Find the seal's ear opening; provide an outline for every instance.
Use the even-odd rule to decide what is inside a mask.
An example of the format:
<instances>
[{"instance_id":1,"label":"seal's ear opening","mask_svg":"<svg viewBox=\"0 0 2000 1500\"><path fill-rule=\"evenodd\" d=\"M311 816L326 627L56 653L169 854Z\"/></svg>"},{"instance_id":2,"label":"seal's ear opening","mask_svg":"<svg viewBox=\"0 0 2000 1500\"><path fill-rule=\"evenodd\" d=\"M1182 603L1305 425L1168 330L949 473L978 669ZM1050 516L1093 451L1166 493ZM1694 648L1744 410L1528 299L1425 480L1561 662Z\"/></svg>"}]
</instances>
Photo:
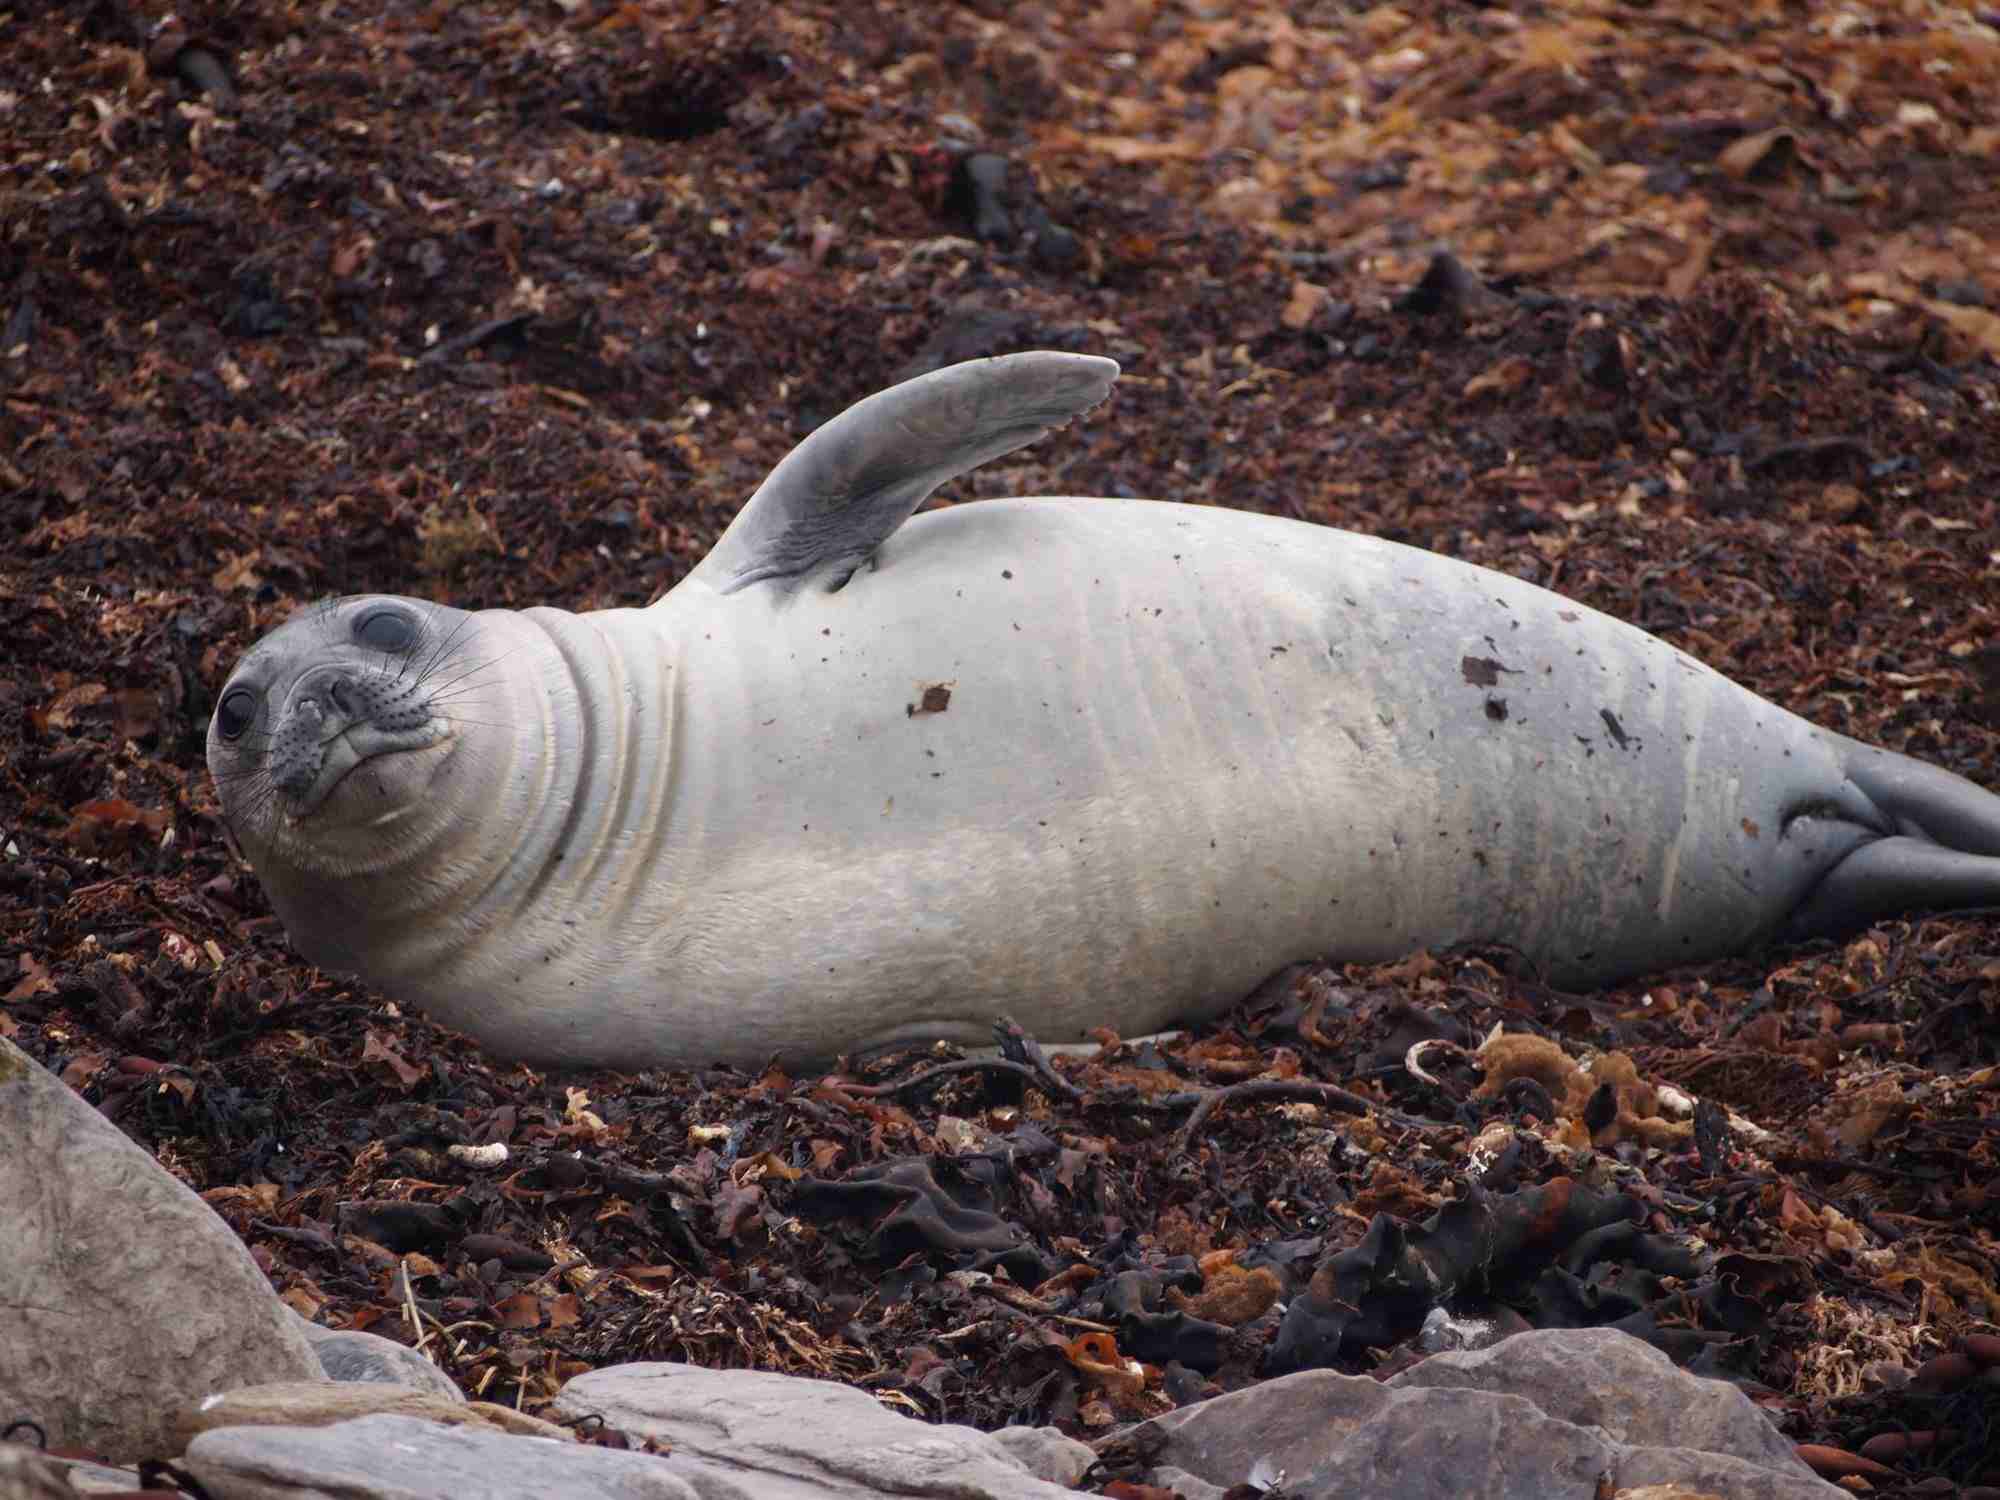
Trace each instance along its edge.
<instances>
[{"instance_id":1,"label":"seal's ear opening","mask_svg":"<svg viewBox=\"0 0 2000 1500\"><path fill-rule=\"evenodd\" d=\"M218 703L215 712L216 730L223 740L233 742L240 739L254 721L258 705L257 695L250 688L238 687L227 691Z\"/></svg>"}]
</instances>

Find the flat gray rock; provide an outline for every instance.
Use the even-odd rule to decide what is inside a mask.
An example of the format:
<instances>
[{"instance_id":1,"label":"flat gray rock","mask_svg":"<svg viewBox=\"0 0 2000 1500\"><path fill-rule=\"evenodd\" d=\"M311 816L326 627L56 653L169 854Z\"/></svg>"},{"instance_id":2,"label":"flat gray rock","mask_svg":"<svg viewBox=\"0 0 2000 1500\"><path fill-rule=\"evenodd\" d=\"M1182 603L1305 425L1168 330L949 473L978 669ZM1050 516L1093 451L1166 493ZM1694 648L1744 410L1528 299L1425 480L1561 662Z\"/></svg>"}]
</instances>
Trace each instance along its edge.
<instances>
[{"instance_id":1,"label":"flat gray rock","mask_svg":"<svg viewBox=\"0 0 2000 1500\"><path fill-rule=\"evenodd\" d=\"M58 1458L23 1443L0 1443L0 1500L74 1500L83 1495L128 1495L141 1489L140 1475L134 1470L115 1469L84 1461Z\"/></svg>"},{"instance_id":2,"label":"flat gray rock","mask_svg":"<svg viewBox=\"0 0 2000 1500\"><path fill-rule=\"evenodd\" d=\"M702 1500L699 1492L673 1473L673 1459L514 1436L471 1426L447 1426L417 1418L385 1413L325 1427L229 1427L202 1433L188 1446L184 1465L216 1500L551 1500Z\"/></svg>"},{"instance_id":3,"label":"flat gray rock","mask_svg":"<svg viewBox=\"0 0 2000 1500\"><path fill-rule=\"evenodd\" d=\"M325 1427L382 1413L417 1418L450 1426L481 1426L516 1436L534 1436L569 1444L575 1437L569 1429L502 1405L450 1398L389 1383L316 1381L254 1386L211 1395L178 1412L174 1427L176 1452L186 1448L200 1433L233 1426Z\"/></svg>"},{"instance_id":4,"label":"flat gray rock","mask_svg":"<svg viewBox=\"0 0 2000 1500\"><path fill-rule=\"evenodd\" d=\"M8 1308L6 1338L0 1338L0 1412L39 1422L51 1448L87 1450L116 1462L171 1455L168 1423L179 1408L211 1392L260 1383L322 1378L320 1368L294 1319L230 1228L192 1192L81 1098L10 1043L0 1039L0 1198L8 1220L6 1255L0 1255L0 1307Z\"/></svg>"},{"instance_id":5,"label":"flat gray rock","mask_svg":"<svg viewBox=\"0 0 2000 1500\"><path fill-rule=\"evenodd\" d=\"M702 1500L823 1500L827 1497L935 1497L941 1500L1073 1500L1074 1491L1031 1474L1004 1444L971 1428L927 1424L893 1413L862 1391L825 1381L760 1372L712 1371L677 1363L639 1363L611 1367L574 1378L563 1388L548 1415L573 1420L595 1414L616 1428L671 1445L677 1474L687 1477Z\"/></svg>"},{"instance_id":6,"label":"flat gray rock","mask_svg":"<svg viewBox=\"0 0 2000 1500\"><path fill-rule=\"evenodd\" d=\"M1306 1500L1363 1494L1383 1500L1503 1500L1528 1495L1593 1495L1603 1479L1611 1490L1673 1483L1739 1500L1832 1500L1846 1493L1814 1477L1785 1441L1735 1387L1686 1374L1642 1342L1609 1330L1521 1333L1485 1350L1439 1355L1386 1384L1326 1371L1303 1372L1181 1409L1150 1423L1167 1440L1154 1456L1154 1483L1174 1469L1222 1488L1247 1481L1255 1468L1268 1484L1283 1472L1285 1494ZM1444 1361L1425 1383L1416 1376Z\"/></svg>"},{"instance_id":7,"label":"flat gray rock","mask_svg":"<svg viewBox=\"0 0 2000 1500\"><path fill-rule=\"evenodd\" d=\"M312 1348L327 1379L338 1382L390 1384L462 1402L465 1398L453 1380L419 1351L381 1336L361 1331L327 1329L292 1312L298 1326Z\"/></svg>"}]
</instances>

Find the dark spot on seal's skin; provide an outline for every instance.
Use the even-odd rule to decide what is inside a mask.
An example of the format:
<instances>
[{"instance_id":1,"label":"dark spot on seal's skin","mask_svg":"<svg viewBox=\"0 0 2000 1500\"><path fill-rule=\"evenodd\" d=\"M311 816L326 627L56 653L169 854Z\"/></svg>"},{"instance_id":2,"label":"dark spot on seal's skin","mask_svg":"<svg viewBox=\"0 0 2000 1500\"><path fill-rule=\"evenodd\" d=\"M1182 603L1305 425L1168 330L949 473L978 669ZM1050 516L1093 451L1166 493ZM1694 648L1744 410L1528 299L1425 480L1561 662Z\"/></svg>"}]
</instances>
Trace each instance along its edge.
<instances>
[{"instance_id":1,"label":"dark spot on seal's skin","mask_svg":"<svg viewBox=\"0 0 2000 1500\"><path fill-rule=\"evenodd\" d=\"M945 683L935 683L924 686L918 702L906 704L906 717L942 713L948 709L952 695L950 685Z\"/></svg>"},{"instance_id":2,"label":"dark spot on seal's skin","mask_svg":"<svg viewBox=\"0 0 2000 1500\"><path fill-rule=\"evenodd\" d=\"M1753 820L1746 818L1741 821L1742 829L1748 837L1754 840L1760 837L1760 825Z\"/></svg>"},{"instance_id":3,"label":"dark spot on seal's skin","mask_svg":"<svg viewBox=\"0 0 2000 1500\"><path fill-rule=\"evenodd\" d=\"M1628 748L1630 740L1616 716L1608 709L1599 709L1600 716L1616 745L1621 749Z\"/></svg>"},{"instance_id":4,"label":"dark spot on seal's skin","mask_svg":"<svg viewBox=\"0 0 2000 1500\"><path fill-rule=\"evenodd\" d=\"M1506 668L1498 659L1466 656L1461 659L1461 671L1465 682L1471 685L1489 687L1496 685L1501 673L1514 673L1514 669Z\"/></svg>"},{"instance_id":5,"label":"dark spot on seal's skin","mask_svg":"<svg viewBox=\"0 0 2000 1500\"><path fill-rule=\"evenodd\" d=\"M1490 696L1485 700L1485 713L1488 719L1497 722L1505 722L1508 718L1508 709L1506 699Z\"/></svg>"}]
</instances>

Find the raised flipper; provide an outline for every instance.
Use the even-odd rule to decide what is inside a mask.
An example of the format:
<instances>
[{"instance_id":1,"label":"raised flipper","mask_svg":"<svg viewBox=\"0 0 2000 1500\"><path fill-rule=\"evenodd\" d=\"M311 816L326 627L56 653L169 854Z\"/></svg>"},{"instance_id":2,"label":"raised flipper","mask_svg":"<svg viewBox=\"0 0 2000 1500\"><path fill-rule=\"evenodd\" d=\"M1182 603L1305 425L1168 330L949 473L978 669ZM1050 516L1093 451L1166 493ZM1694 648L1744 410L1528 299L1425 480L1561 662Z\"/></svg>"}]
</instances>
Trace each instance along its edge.
<instances>
[{"instance_id":1,"label":"raised flipper","mask_svg":"<svg viewBox=\"0 0 2000 1500\"><path fill-rule=\"evenodd\" d=\"M1853 743L1846 769L1849 781L1871 801L1894 832L1861 845L1832 868L1785 924L1788 937L1803 937L1849 931L1884 915L1911 910L2000 906L2000 796L1946 770L1888 751Z\"/></svg>"},{"instance_id":2,"label":"raised flipper","mask_svg":"<svg viewBox=\"0 0 2000 1500\"><path fill-rule=\"evenodd\" d=\"M1102 401L1120 370L1116 362L1102 357L1038 351L962 363L916 378L864 399L817 429L778 464L692 575L725 595L766 580L794 590L811 582L837 589L943 482L1038 439Z\"/></svg>"}]
</instances>

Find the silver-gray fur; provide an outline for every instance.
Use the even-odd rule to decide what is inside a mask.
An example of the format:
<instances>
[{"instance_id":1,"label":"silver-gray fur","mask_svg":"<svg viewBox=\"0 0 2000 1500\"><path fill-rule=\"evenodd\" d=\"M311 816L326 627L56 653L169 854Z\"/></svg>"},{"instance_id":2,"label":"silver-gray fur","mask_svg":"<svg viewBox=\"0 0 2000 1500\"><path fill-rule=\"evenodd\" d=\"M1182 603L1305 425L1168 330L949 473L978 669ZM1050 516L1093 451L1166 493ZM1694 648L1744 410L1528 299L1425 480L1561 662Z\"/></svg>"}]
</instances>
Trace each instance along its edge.
<instances>
[{"instance_id":1,"label":"silver-gray fur","mask_svg":"<svg viewBox=\"0 0 2000 1500\"><path fill-rule=\"evenodd\" d=\"M230 821L299 949L320 964L356 972L504 1053L555 1063L641 1066L824 1061L842 1052L935 1036L982 1042L1002 1011L1052 1042L1107 1025L1131 1035L1228 1006L1283 964L1322 955L1364 961L1467 940L1512 943L1563 984L1586 984L1865 921L1900 907L2000 903L2000 798L1948 773L1814 727L1639 630L1517 579L1378 539L1249 513L1144 501L999 499L906 517L938 483L1074 417L1104 396L1117 367L1085 356L1039 353L952 367L872 397L823 427L781 464L698 569L649 610L477 612L369 595L308 612L258 643L224 687L208 752Z\"/></svg>"}]
</instances>

